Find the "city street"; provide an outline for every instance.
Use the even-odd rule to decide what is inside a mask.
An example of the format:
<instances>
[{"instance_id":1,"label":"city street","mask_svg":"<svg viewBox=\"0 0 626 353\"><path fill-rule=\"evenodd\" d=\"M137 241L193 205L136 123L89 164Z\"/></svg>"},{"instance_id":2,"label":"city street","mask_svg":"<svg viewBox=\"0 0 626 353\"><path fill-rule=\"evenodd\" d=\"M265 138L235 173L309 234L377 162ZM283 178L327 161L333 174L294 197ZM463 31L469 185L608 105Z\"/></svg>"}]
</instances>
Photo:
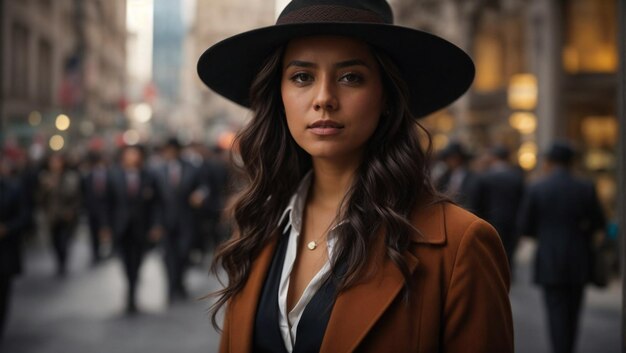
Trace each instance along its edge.
<instances>
[{"instance_id":1,"label":"city street","mask_svg":"<svg viewBox=\"0 0 626 353\"><path fill-rule=\"evenodd\" d=\"M220 336L212 329L207 311L210 302L192 300L166 307L164 294L165 290L159 252L152 251L143 266L139 294L139 303L142 313L129 318L123 314L124 288L121 266L117 259L112 259L96 267L89 266L85 229L81 227L72 252L71 270L66 279L55 279L51 252L44 242L34 242L26 251L26 273L15 283L13 304L4 346L0 350L4 353L35 353L164 352L216 352ZM526 241L521 244L517 259L519 264L516 281L511 291L516 333L516 352L535 353L549 352L545 319L541 294L537 288L529 285L529 263L533 249L533 243ZM580 337L577 352L619 353L620 331L620 284L615 282L606 290L587 289L586 304L583 314ZM205 268L193 268L188 275L188 283L192 297L199 297L218 287L217 281L208 278Z\"/></svg>"}]
</instances>

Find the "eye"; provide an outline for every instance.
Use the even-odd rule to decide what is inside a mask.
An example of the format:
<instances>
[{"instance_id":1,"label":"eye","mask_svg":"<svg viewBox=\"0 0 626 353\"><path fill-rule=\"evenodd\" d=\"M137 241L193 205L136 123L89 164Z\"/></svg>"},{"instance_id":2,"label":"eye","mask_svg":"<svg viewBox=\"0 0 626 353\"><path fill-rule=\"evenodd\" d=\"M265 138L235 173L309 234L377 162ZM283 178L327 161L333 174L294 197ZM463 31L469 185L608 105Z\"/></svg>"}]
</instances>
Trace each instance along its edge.
<instances>
[{"instance_id":1,"label":"eye","mask_svg":"<svg viewBox=\"0 0 626 353\"><path fill-rule=\"evenodd\" d=\"M340 78L340 81L350 84L358 84L362 82L363 82L363 78L360 74L354 73L347 73Z\"/></svg>"},{"instance_id":2,"label":"eye","mask_svg":"<svg viewBox=\"0 0 626 353\"><path fill-rule=\"evenodd\" d=\"M301 72L297 72L299 73L296 73L290 77L290 80L298 84L304 84L312 81L313 79L311 75L307 73Z\"/></svg>"}]
</instances>

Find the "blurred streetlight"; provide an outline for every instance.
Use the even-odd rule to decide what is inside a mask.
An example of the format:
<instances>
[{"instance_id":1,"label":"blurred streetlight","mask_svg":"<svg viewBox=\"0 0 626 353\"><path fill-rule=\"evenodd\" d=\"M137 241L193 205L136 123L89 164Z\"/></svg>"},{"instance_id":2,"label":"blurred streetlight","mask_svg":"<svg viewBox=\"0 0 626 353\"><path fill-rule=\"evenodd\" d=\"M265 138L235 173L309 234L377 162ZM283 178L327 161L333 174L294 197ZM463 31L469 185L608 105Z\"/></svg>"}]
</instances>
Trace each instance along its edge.
<instances>
[{"instance_id":1,"label":"blurred streetlight","mask_svg":"<svg viewBox=\"0 0 626 353\"><path fill-rule=\"evenodd\" d=\"M127 113L131 118L133 120L140 123L146 123L150 121L153 113L150 105L146 103L140 103L136 104L133 104L128 107Z\"/></svg>"},{"instance_id":2,"label":"blurred streetlight","mask_svg":"<svg viewBox=\"0 0 626 353\"><path fill-rule=\"evenodd\" d=\"M508 89L508 104L511 109L528 110L536 109L538 90L536 77L532 74L523 73L525 74L516 74L511 77Z\"/></svg>"},{"instance_id":3,"label":"blurred streetlight","mask_svg":"<svg viewBox=\"0 0 626 353\"><path fill-rule=\"evenodd\" d=\"M65 114L61 114L57 116L55 123L56 128L60 131L64 131L68 129L70 126L71 122L70 118L66 115Z\"/></svg>"},{"instance_id":4,"label":"blurred streetlight","mask_svg":"<svg viewBox=\"0 0 626 353\"><path fill-rule=\"evenodd\" d=\"M519 149L518 154L518 162L521 167L526 170L532 170L536 166L537 162L537 156L538 148L535 142L530 141L522 144Z\"/></svg>"},{"instance_id":5,"label":"blurred streetlight","mask_svg":"<svg viewBox=\"0 0 626 353\"><path fill-rule=\"evenodd\" d=\"M65 142L63 137L59 135L55 135L50 138L49 143L50 148L54 151L58 151L62 149L63 149Z\"/></svg>"},{"instance_id":6,"label":"blurred streetlight","mask_svg":"<svg viewBox=\"0 0 626 353\"><path fill-rule=\"evenodd\" d=\"M510 125L521 133L524 134L531 134L535 132L537 125L537 119L535 114L527 112L515 112L510 116L509 121Z\"/></svg>"}]
</instances>

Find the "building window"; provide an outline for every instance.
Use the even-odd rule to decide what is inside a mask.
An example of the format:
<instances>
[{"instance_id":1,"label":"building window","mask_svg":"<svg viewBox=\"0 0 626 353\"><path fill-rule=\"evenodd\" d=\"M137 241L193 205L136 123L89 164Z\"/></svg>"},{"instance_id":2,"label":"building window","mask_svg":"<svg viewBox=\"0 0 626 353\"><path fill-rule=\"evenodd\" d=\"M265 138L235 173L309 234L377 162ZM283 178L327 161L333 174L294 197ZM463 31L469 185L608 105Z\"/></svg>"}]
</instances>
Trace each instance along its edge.
<instances>
[{"instance_id":1,"label":"building window","mask_svg":"<svg viewBox=\"0 0 626 353\"><path fill-rule=\"evenodd\" d=\"M504 54L503 41L501 35L502 29L498 22L497 14L492 11L486 11L482 15L476 29L476 36L474 42L474 56L476 68L476 76L474 84L474 89L481 93L487 93L497 91L505 86L504 70Z\"/></svg>"},{"instance_id":2,"label":"building window","mask_svg":"<svg viewBox=\"0 0 626 353\"><path fill-rule=\"evenodd\" d=\"M46 40L42 40L39 42L38 55L38 63L37 68L38 72L37 77L38 82L37 91L37 95L38 101L45 105L49 105L52 104L52 87L53 87L51 70L52 66L52 49L50 43Z\"/></svg>"},{"instance_id":3,"label":"building window","mask_svg":"<svg viewBox=\"0 0 626 353\"><path fill-rule=\"evenodd\" d=\"M28 83L29 79L28 70L28 61L29 57L28 48L28 42L29 36L27 28L21 24L15 23L12 27L11 33L10 68L10 89L9 94L15 98L27 98L28 94Z\"/></svg>"},{"instance_id":4,"label":"building window","mask_svg":"<svg viewBox=\"0 0 626 353\"><path fill-rule=\"evenodd\" d=\"M616 0L570 0L565 7L565 30L564 35L565 43L563 51L563 65L567 73L614 73L617 68L617 51Z\"/></svg>"}]
</instances>

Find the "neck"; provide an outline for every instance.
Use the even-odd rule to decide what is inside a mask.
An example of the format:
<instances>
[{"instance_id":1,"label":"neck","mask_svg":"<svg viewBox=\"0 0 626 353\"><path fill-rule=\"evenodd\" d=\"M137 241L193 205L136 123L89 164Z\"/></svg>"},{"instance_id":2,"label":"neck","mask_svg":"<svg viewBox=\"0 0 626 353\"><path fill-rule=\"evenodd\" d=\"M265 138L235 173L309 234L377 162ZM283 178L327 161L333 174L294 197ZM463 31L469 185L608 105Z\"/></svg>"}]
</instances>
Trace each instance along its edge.
<instances>
[{"instance_id":1,"label":"neck","mask_svg":"<svg viewBox=\"0 0 626 353\"><path fill-rule=\"evenodd\" d=\"M352 183L356 170L358 167L358 163L336 163L321 159L313 159L313 181L310 193L309 202L321 206L326 209L331 209L336 212L349 189Z\"/></svg>"}]
</instances>

